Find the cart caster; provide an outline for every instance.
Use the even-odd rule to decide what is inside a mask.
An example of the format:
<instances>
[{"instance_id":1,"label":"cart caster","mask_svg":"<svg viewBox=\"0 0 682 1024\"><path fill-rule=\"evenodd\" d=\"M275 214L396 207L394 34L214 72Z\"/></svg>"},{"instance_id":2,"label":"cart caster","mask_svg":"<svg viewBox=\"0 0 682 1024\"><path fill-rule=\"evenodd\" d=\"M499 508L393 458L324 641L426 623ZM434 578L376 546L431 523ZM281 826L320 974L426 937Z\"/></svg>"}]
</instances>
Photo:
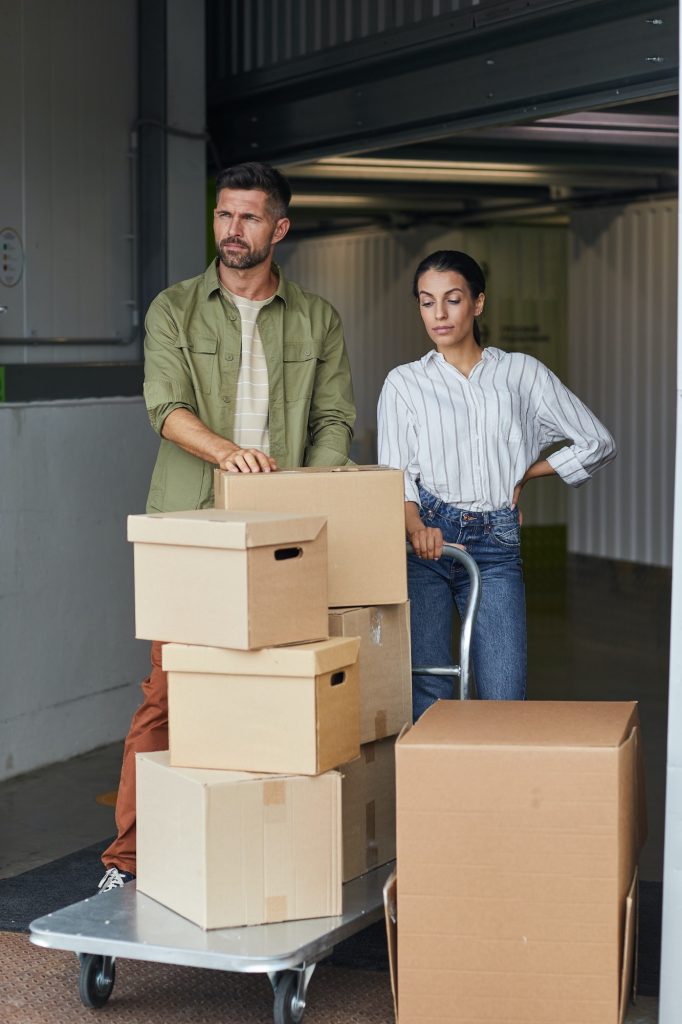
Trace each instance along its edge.
<instances>
[{"instance_id":1,"label":"cart caster","mask_svg":"<svg viewBox=\"0 0 682 1024\"><path fill-rule=\"evenodd\" d=\"M79 954L81 965L79 979L79 996L84 1006L91 1008L101 1008L108 1000L113 989L115 978L115 966L113 958L92 954Z\"/></svg>"},{"instance_id":2,"label":"cart caster","mask_svg":"<svg viewBox=\"0 0 682 1024\"><path fill-rule=\"evenodd\" d=\"M290 970L282 972L278 977L274 989L274 1007L273 1012L274 1024L301 1024L306 1008L306 996L307 986L312 970Z\"/></svg>"}]
</instances>

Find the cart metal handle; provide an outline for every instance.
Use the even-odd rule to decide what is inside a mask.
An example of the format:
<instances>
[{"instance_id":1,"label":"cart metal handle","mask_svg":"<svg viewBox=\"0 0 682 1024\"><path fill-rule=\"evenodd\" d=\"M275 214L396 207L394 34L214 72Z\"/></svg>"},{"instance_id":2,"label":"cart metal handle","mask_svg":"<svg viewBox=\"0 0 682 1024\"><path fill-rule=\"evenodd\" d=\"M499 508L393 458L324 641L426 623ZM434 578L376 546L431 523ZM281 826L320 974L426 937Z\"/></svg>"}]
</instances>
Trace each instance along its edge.
<instances>
[{"instance_id":1,"label":"cart metal handle","mask_svg":"<svg viewBox=\"0 0 682 1024\"><path fill-rule=\"evenodd\" d=\"M471 674L470 655L472 631L480 603L481 582L479 568L471 555L453 544L443 543L442 556L449 557L463 565L469 576L470 587L464 616L461 625L459 666L432 668L426 667L416 667L412 669L412 674L438 675L459 677L460 700L468 700L471 696ZM412 546L408 541L407 552L415 554Z\"/></svg>"}]
</instances>

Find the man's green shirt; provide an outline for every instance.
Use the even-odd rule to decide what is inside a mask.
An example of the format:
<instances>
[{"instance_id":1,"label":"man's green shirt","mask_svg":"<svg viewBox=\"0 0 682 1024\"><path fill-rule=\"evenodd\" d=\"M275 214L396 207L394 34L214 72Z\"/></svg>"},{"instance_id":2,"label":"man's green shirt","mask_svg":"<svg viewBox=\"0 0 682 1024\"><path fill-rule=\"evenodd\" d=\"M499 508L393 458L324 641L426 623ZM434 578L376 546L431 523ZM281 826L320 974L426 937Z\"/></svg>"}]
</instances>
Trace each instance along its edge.
<instances>
[{"instance_id":1,"label":"man's green shirt","mask_svg":"<svg viewBox=\"0 0 682 1024\"><path fill-rule=\"evenodd\" d=\"M356 414L349 365L339 315L328 302L288 281L274 264L280 280L274 299L259 312L258 325L268 369L270 454L281 468L347 464ZM159 435L166 417L177 408L192 410L209 429L228 440L232 437L241 348L241 321L238 310L220 287L216 263L212 263L203 275L171 286L153 300L146 319L144 396L152 426ZM212 466L162 437L148 497L147 511L178 511L213 505Z\"/></svg>"}]
</instances>

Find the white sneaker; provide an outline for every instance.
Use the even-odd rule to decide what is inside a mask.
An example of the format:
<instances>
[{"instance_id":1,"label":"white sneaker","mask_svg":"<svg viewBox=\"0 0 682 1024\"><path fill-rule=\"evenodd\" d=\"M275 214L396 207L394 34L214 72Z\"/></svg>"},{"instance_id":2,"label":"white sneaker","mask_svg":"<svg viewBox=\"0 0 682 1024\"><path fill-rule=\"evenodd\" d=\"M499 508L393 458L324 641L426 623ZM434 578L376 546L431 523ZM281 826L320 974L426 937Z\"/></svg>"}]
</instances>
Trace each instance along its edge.
<instances>
[{"instance_id":1,"label":"white sneaker","mask_svg":"<svg viewBox=\"0 0 682 1024\"><path fill-rule=\"evenodd\" d=\"M134 880L135 876L131 873L119 870L116 866L111 866L105 873L98 885L99 892L104 893L120 887L129 882Z\"/></svg>"}]
</instances>

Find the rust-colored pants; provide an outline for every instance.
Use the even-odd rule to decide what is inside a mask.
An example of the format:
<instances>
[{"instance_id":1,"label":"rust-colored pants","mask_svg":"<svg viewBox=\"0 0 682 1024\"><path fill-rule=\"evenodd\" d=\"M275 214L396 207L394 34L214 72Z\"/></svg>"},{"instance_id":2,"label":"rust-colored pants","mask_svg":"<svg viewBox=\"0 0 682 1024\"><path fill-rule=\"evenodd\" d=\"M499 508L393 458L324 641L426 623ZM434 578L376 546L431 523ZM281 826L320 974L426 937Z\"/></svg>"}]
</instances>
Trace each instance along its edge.
<instances>
[{"instance_id":1,"label":"rust-colored pants","mask_svg":"<svg viewBox=\"0 0 682 1024\"><path fill-rule=\"evenodd\" d=\"M116 866L121 870L136 874L136 802L135 755L139 753L166 750L168 746L168 713L167 674L162 670L161 654L163 643L155 640L151 646L151 674L141 683L144 699L134 716L126 739L115 814L118 836L102 855L102 861L106 868Z\"/></svg>"}]
</instances>

